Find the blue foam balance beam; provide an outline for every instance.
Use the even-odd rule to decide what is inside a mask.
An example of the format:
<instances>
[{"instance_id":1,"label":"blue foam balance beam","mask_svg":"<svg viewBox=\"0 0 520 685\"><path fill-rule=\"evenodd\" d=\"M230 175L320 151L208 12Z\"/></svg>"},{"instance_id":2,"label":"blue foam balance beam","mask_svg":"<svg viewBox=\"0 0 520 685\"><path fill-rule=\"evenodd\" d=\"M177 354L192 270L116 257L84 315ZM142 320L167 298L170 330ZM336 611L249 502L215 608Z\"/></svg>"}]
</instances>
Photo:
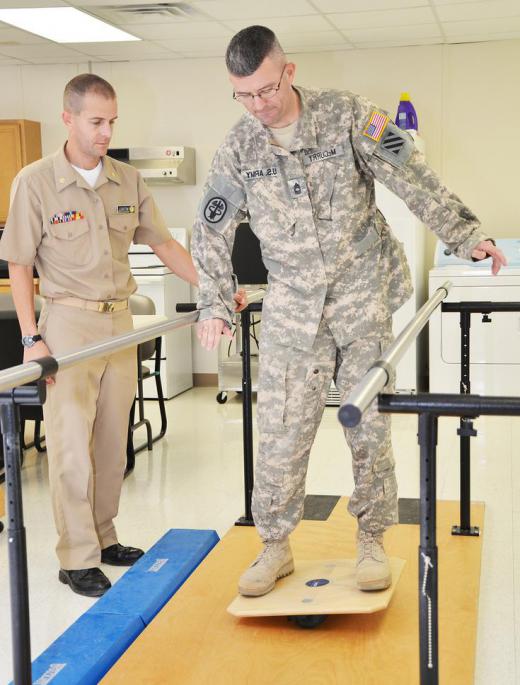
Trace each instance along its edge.
<instances>
[{"instance_id":1,"label":"blue foam balance beam","mask_svg":"<svg viewBox=\"0 0 520 685\"><path fill-rule=\"evenodd\" d=\"M139 616L146 626L203 560L220 539L215 531L183 529L171 529L165 535L119 579L112 589L99 599L87 612L93 614L121 614Z\"/></svg>"},{"instance_id":2,"label":"blue foam balance beam","mask_svg":"<svg viewBox=\"0 0 520 685\"><path fill-rule=\"evenodd\" d=\"M32 664L33 685L96 685L106 673L203 560L220 539L215 531L184 529L171 529L115 583L113 587L46 649Z\"/></svg>"}]
</instances>

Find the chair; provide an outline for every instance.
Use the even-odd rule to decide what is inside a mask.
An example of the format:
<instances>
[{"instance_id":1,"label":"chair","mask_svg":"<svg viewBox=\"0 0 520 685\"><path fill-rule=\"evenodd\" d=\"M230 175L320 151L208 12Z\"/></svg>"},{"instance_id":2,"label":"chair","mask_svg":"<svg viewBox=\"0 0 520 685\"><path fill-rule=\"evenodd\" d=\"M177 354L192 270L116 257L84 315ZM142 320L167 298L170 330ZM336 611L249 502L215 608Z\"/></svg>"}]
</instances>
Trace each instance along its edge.
<instances>
[{"instance_id":1,"label":"chair","mask_svg":"<svg viewBox=\"0 0 520 685\"><path fill-rule=\"evenodd\" d=\"M127 447L127 473L134 469L136 453L145 449L151 450L153 443L160 439L165 435L167 427L167 418L160 374L161 350L161 336L153 340L147 341L138 345L137 350L137 367L138 373L137 396L134 400L130 413L129 421ZM155 382L161 420L160 431L153 437L150 421L145 417L144 408L144 398L143 381L147 378L154 378ZM152 299L146 296L134 294L130 297L129 302L130 312L135 315L156 314L155 305ZM145 442L136 447L134 446L133 433L142 426L146 428L147 438ZM154 362L153 370L142 362L153 358ZM135 422L135 415L136 403L138 410L138 420Z\"/></svg>"},{"instance_id":2,"label":"chair","mask_svg":"<svg viewBox=\"0 0 520 685\"><path fill-rule=\"evenodd\" d=\"M20 341L21 333L12 296L7 293L0 293L0 338L1 342L0 349L0 370L23 363L23 348ZM38 405L32 406L20 405L20 413L21 423L20 438L22 450L22 463L23 461L23 450L35 446L40 453L45 451L41 430L43 419L42 407ZM34 421L35 425L32 443L25 444L25 422L29 420ZM35 296L35 313L38 320L42 305L42 298ZM3 471L3 442L0 434L0 471ZM0 483L4 479L1 472Z\"/></svg>"}]
</instances>

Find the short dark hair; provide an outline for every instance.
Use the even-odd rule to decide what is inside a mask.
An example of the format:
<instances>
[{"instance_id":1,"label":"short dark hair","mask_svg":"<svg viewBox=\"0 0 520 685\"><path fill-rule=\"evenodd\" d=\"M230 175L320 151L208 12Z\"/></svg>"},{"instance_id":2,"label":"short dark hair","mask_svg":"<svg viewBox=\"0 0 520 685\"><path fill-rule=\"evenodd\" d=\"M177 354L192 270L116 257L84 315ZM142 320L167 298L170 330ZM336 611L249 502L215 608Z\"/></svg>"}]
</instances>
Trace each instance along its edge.
<instances>
[{"instance_id":1,"label":"short dark hair","mask_svg":"<svg viewBox=\"0 0 520 685\"><path fill-rule=\"evenodd\" d=\"M87 93L92 92L103 96L107 99L116 99L116 94L114 89L111 84L99 76L89 73L85 73L77 76L70 80L65 87L63 99L63 105L65 110L77 113L81 111L81 102L83 98Z\"/></svg>"},{"instance_id":2,"label":"short dark hair","mask_svg":"<svg viewBox=\"0 0 520 685\"><path fill-rule=\"evenodd\" d=\"M243 29L233 36L226 50L226 65L229 73L235 76L242 77L248 76L255 72L267 56L276 53L284 57L284 52L276 36L272 30L264 26L255 25Z\"/></svg>"}]
</instances>

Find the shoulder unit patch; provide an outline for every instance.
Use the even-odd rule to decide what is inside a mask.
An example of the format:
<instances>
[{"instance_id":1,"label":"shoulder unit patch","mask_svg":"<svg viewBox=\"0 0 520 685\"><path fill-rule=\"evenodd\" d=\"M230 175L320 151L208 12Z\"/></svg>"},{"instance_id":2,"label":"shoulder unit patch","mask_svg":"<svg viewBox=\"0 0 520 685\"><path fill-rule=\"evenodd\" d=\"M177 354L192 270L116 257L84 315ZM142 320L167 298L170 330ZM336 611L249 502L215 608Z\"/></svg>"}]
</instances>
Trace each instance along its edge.
<instances>
[{"instance_id":1,"label":"shoulder unit patch","mask_svg":"<svg viewBox=\"0 0 520 685\"><path fill-rule=\"evenodd\" d=\"M408 161L414 149L414 142L410 135L391 122L387 127L379 143L374 150L375 155L387 161L397 167L403 167Z\"/></svg>"}]
</instances>

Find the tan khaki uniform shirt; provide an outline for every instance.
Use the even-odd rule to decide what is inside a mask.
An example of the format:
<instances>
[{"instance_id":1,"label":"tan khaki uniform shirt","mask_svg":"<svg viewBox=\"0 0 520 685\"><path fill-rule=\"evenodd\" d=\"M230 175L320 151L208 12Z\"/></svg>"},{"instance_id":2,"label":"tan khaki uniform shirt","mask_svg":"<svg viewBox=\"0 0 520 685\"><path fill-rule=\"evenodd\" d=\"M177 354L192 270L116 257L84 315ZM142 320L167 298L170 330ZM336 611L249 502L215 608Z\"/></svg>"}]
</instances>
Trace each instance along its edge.
<instances>
[{"instance_id":1,"label":"tan khaki uniform shirt","mask_svg":"<svg viewBox=\"0 0 520 685\"><path fill-rule=\"evenodd\" d=\"M25 167L13 181L9 214L0 245L0 259L24 265L36 265L40 279L40 292L43 297L58 298L71 296L89 300L124 300L137 290L129 265L128 252L131 242L154 246L170 240L171 236L153 199L138 171L131 166L107 157L102 158L103 167L94 189L72 168L62 148L55 153Z\"/></svg>"}]
</instances>

